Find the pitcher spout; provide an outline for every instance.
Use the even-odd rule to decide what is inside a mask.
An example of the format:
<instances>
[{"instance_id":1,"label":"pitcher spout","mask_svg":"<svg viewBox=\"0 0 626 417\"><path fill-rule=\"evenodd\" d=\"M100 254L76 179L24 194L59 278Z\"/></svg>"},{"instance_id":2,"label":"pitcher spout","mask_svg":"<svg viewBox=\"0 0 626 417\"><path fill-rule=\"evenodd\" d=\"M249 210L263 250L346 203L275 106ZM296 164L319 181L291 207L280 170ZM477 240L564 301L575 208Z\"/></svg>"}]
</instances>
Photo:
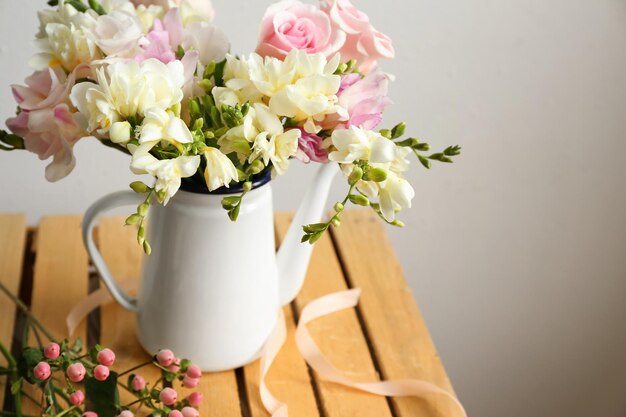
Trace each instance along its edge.
<instances>
[{"instance_id":1,"label":"pitcher spout","mask_svg":"<svg viewBox=\"0 0 626 417\"><path fill-rule=\"evenodd\" d=\"M280 300L281 306L290 303L297 295L303 284L312 252L313 246L308 243L300 243L303 235L302 225L319 222L323 215L332 182L339 170L337 164L330 163L321 166L307 191L280 247L277 254L277 262L280 285L279 283Z\"/></svg>"}]
</instances>

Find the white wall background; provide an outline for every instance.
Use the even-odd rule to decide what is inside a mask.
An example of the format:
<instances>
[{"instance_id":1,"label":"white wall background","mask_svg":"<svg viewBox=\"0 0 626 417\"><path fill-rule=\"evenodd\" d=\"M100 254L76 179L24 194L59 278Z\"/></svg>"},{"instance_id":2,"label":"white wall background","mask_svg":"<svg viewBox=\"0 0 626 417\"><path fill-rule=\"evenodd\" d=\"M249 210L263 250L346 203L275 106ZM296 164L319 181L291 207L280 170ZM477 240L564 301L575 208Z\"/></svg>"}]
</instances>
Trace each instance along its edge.
<instances>
[{"instance_id":1,"label":"white wall background","mask_svg":"<svg viewBox=\"0 0 626 417\"><path fill-rule=\"evenodd\" d=\"M386 119L390 125L404 119L410 122L410 131L436 145L461 144L465 152L456 165L426 172L415 165L411 178L418 192L413 210L405 213L407 228L389 232L457 391L471 415L485 417L623 417L626 413L626 189L626 165L623 160L626 129L626 2L622 0L396 0L392 1L354 0L374 18L375 25L394 39L398 58L383 67L398 77L391 94L395 102ZM44 214L81 212L100 195L125 187L131 179L125 156L87 142L77 145L78 167L68 180L50 186L43 178L43 164L27 153L0 154L0 211L26 211L32 223ZM7 84L21 81L27 73L27 61L33 50L29 43L36 29L35 12L45 1L1 1L0 8L0 103L0 115L9 116L15 108ZM214 0L219 14L217 21L230 35L236 53L253 49L258 22L270 0ZM312 169L296 166L287 178L276 181L279 210L293 210Z\"/></svg>"}]
</instances>

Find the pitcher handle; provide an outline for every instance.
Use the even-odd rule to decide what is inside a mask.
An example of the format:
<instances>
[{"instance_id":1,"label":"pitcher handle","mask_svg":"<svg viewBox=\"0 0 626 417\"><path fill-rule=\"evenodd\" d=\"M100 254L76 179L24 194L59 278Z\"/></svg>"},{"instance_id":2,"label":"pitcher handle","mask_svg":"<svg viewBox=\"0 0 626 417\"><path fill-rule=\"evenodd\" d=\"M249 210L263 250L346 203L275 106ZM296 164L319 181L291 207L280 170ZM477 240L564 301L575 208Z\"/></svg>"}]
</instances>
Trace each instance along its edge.
<instances>
[{"instance_id":1,"label":"pitcher handle","mask_svg":"<svg viewBox=\"0 0 626 417\"><path fill-rule=\"evenodd\" d=\"M91 258L104 283L114 299L124 308L130 311L136 312L138 310L136 298L129 296L119 285L110 272L101 254L97 248L93 239L93 229L99 216L104 212L120 207L130 205L137 205L141 203L145 197L129 190L130 191L121 191L112 193L98 200L85 213L82 225L82 234L84 243Z\"/></svg>"}]
</instances>

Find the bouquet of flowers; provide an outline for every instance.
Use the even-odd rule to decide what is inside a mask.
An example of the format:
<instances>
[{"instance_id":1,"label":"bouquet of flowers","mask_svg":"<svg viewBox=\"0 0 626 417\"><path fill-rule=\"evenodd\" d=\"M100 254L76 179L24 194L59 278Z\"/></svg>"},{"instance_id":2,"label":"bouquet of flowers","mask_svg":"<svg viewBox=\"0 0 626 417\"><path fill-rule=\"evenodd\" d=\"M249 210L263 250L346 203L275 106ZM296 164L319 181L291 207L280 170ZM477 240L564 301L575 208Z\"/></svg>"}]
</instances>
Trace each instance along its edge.
<instances>
[{"instance_id":1,"label":"bouquet of flowers","mask_svg":"<svg viewBox=\"0 0 626 417\"><path fill-rule=\"evenodd\" d=\"M43 159L53 158L46 170L47 180L58 181L70 173L75 165L73 146L79 141L95 140L130 155L130 169L137 174L151 174L155 183L132 182L131 188L147 197L126 223L139 225L139 239L148 254L151 248L143 236L143 221L152 202L167 204L184 182L205 187L208 192L240 183L243 192L223 198L223 205L233 222L237 218L241 204L254 179L270 170L278 176L286 173L293 158L308 163L338 163L349 183L345 199L334 205L335 214L327 222L304 226L304 240L314 244L331 225L338 226L346 203L371 207L385 222L402 227L395 213L410 206L415 192L403 175L409 168L408 154L414 154L422 165L430 169L431 161L450 162L461 149L452 145L441 152L429 153L429 144L404 136L405 123L377 131L384 109L391 103L387 95L390 76L377 67L377 61L395 56L391 40L373 27L367 15L345 0L322 0L320 7L293 0L284 0L269 7L262 20L257 50L247 55L231 55L226 35L211 23L214 13L209 0L49 0L52 8L39 13L38 52L30 62L36 71L26 79L26 86L13 86L13 94L18 104L17 116L6 121L11 134L0 130L1 150L28 149Z\"/></svg>"}]
</instances>

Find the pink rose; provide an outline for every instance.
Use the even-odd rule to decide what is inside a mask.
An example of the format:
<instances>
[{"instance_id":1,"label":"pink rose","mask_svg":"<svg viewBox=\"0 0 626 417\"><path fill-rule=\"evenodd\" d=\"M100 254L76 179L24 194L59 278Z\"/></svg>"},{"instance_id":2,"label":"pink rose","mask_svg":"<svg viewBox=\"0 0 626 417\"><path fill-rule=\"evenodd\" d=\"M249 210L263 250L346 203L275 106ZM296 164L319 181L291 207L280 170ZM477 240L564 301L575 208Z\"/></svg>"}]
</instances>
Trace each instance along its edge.
<instances>
[{"instance_id":1,"label":"pink rose","mask_svg":"<svg viewBox=\"0 0 626 417\"><path fill-rule=\"evenodd\" d=\"M324 163L328 162L328 151L323 148L323 139L317 135L306 132L303 128L296 128L301 131L301 135L299 139L298 150L296 157L300 160L305 163L313 162Z\"/></svg>"},{"instance_id":2,"label":"pink rose","mask_svg":"<svg viewBox=\"0 0 626 417\"><path fill-rule=\"evenodd\" d=\"M154 23L152 30L147 35L138 42L143 52L137 55L135 58L139 63L150 58L154 58L166 64L177 59L170 45L169 33L165 30L161 21L157 19Z\"/></svg>"},{"instance_id":3,"label":"pink rose","mask_svg":"<svg viewBox=\"0 0 626 417\"><path fill-rule=\"evenodd\" d=\"M349 118L346 127L349 127L353 125L362 127L369 130L372 130L379 125L382 120L382 115L385 109L392 101L387 97L389 82L389 76L378 69L376 69L363 78L355 80L353 74L349 74L343 77L346 81L346 87L339 95L339 105L348 110Z\"/></svg>"},{"instance_id":4,"label":"pink rose","mask_svg":"<svg viewBox=\"0 0 626 417\"><path fill-rule=\"evenodd\" d=\"M262 20L259 41L256 51L262 56L270 56L282 59L293 49L303 50L309 53L321 53L328 57L334 55L344 43L346 36L344 31L335 29L328 15L313 5L304 4L296 0L284 0L269 7Z\"/></svg>"},{"instance_id":5,"label":"pink rose","mask_svg":"<svg viewBox=\"0 0 626 417\"><path fill-rule=\"evenodd\" d=\"M70 103L69 94L75 82L75 75L76 71L67 77L61 68L50 69L36 72L26 79L26 86L12 85L14 96L21 110L17 117L11 118L6 121L8 128L15 134L24 139L26 149L37 154L42 161L52 156L54 160L46 167L46 178L52 182L60 180L69 174L75 166L75 161L72 150L74 145L85 133L74 119L75 110Z\"/></svg>"},{"instance_id":6,"label":"pink rose","mask_svg":"<svg viewBox=\"0 0 626 417\"><path fill-rule=\"evenodd\" d=\"M356 60L359 68L362 72L367 73L374 67L379 59L391 59L396 55L390 38L375 29L371 24L368 16L364 13L353 6L350 0L325 0L322 4L322 9L329 17L336 30L345 32L347 37L345 42L339 51L341 53L342 61L346 62L352 59Z\"/></svg>"}]
</instances>

